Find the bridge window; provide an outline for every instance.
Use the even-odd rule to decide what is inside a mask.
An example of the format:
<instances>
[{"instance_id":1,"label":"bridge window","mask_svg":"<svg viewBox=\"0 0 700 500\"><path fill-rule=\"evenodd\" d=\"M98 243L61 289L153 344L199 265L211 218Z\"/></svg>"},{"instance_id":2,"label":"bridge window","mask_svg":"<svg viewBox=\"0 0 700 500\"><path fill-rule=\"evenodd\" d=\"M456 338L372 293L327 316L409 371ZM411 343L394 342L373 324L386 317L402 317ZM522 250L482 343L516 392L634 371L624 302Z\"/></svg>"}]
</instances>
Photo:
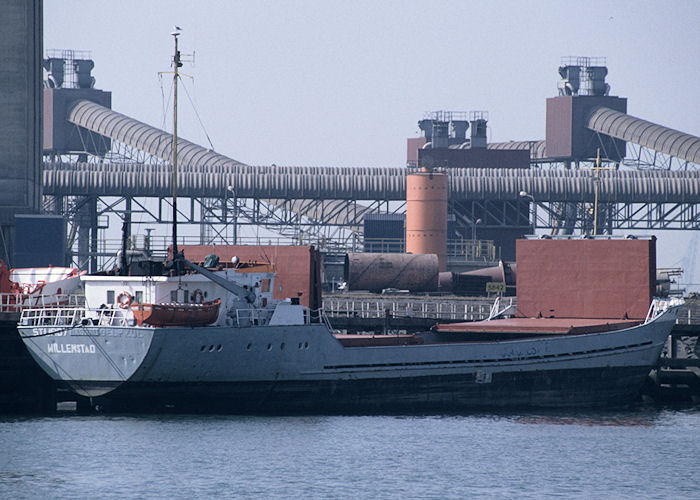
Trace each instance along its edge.
<instances>
[{"instance_id":1,"label":"bridge window","mask_svg":"<svg viewBox=\"0 0 700 500\"><path fill-rule=\"evenodd\" d=\"M143 301L143 291L139 291L141 290L135 292L135 302L140 303L144 302Z\"/></svg>"},{"instance_id":2,"label":"bridge window","mask_svg":"<svg viewBox=\"0 0 700 500\"><path fill-rule=\"evenodd\" d=\"M108 290L107 293L107 298L106 303L109 304L114 304L115 302L115 291L113 290Z\"/></svg>"}]
</instances>

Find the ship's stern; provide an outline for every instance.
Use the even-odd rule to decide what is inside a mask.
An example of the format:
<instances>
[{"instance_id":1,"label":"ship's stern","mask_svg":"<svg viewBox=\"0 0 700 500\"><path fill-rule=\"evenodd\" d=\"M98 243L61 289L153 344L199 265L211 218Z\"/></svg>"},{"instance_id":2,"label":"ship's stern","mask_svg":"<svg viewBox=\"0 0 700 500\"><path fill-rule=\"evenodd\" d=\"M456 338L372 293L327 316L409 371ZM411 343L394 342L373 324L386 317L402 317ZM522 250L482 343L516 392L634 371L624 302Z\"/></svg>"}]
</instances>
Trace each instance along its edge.
<instances>
[{"instance_id":1,"label":"ship's stern","mask_svg":"<svg viewBox=\"0 0 700 500\"><path fill-rule=\"evenodd\" d=\"M63 382L75 392L81 395L91 397L102 395L110 392L129 379L142 363L150 347L153 334L151 328L81 325L64 327L54 326L26 326L20 325L18 329L21 337L31 355L45 372L55 380Z\"/></svg>"}]
</instances>

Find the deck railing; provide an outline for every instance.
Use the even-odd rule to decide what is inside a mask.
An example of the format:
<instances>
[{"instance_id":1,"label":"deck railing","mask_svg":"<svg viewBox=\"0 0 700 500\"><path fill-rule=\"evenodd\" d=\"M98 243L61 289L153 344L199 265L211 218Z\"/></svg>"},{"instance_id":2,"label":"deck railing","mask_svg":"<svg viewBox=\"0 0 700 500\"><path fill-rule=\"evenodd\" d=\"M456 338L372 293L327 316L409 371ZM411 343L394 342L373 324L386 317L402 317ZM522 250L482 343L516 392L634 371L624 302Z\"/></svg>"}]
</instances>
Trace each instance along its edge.
<instances>
[{"instance_id":1,"label":"deck railing","mask_svg":"<svg viewBox=\"0 0 700 500\"><path fill-rule=\"evenodd\" d=\"M374 318L384 317L388 314L392 317L423 318L450 320L463 320L468 321L485 319L489 316L492 306L492 301L440 301L430 300L422 301L362 298L357 299L324 297L324 310L330 318L339 317Z\"/></svg>"},{"instance_id":2,"label":"deck railing","mask_svg":"<svg viewBox=\"0 0 700 500\"><path fill-rule=\"evenodd\" d=\"M135 325L135 320L121 309L115 308L103 308L91 309L81 306L60 305L56 306L30 307L22 309L19 324L23 326L71 327L80 325L85 326L97 325L102 326L131 326Z\"/></svg>"},{"instance_id":3,"label":"deck railing","mask_svg":"<svg viewBox=\"0 0 700 500\"><path fill-rule=\"evenodd\" d=\"M305 323L313 322L321 315L331 317L341 317L374 318L385 317L388 313L391 317L422 318L471 321L485 319L490 315L492 301L475 299L462 301L448 300L443 301L435 300L418 301L405 299L375 298L354 298L325 296L323 309L312 311L305 309ZM73 317L77 309L82 312L80 319L86 318L98 324L121 324L125 322L123 311L117 308L85 309L85 297L81 295L28 296L14 293L1 293L0 298L0 313L21 314L21 320L33 322L21 324L42 324L64 322ZM258 319L257 324L268 324L272 310L255 310L243 309L237 311L234 320L237 326L254 324L253 319ZM700 300L686 300L679 315L677 323L681 325L691 325L700 323Z\"/></svg>"},{"instance_id":4,"label":"deck railing","mask_svg":"<svg viewBox=\"0 0 700 500\"><path fill-rule=\"evenodd\" d=\"M84 295L72 294L57 294L53 295L33 294L23 294L22 293L0 293L0 313L18 313L27 308L37 308L62 306L75 307L81 306L85 304L85 299Z\"/></svg>"},{"instance_id":5,"label":"deck railing","mask_svg":"<svg viewBox=\"0 0 700 500\"><path fill-rule=\"evenodd\" d=\"M272 309L237 309L231 312L235 313L232 316L234 326L241 327L256 325L268 325L274 310Z\"/></svg>"},{"instance_id":6,"label":"deck railing","mask_svg":"<svg viewBox=\"0 0 700 500\"><path fill-rule=\"evenodd\" d=\"M235 326L242 327L254 325L268 325L274 312L273 308L267 309L236 309L231 316ZM330 330L331 328L323 308L312 310L303 306L303 321L305 325L322 322L326 323Z\"/></svg>"},{"instance_id":7,"label":"deck railing","mask_svg":"<svg viewBox=\"0 0 700 500\"><path fill-rule=\"evenodd\" d=\"M696 298L686 299L683 307L682 307L678 317L677 323L687 325L695 325L700 324L700 299Z\"/></svg>"},{"instance_id":8,"label":"deck railing","mask_svg":"<svg viewBox=\"0 0 700 500\"><path fill-rule=\"evenodd\" d=\"M669 299L654 299L651 304L646 317L645 322L646 323L650 321L659 316L666 311L668 307L679 306L685 305L683 299L671 298Z\"/></svg>"}]
</instances>

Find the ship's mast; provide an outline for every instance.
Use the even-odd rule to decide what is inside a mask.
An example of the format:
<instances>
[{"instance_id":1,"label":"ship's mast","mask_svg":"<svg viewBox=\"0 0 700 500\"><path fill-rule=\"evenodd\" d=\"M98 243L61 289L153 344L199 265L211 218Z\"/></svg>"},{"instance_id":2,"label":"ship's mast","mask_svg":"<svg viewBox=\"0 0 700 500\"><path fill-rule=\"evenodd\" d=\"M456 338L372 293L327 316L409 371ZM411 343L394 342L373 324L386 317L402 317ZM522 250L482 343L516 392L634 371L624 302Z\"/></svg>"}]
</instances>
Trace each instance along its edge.
<instances>
[{"instance_id":1,"label":"ship's mast","mask_svg":"<svg viewBox=\"0 0 700 500\"><path fill-rule=\"evenodd\" d=\"M171 34L174 39L174 52L173 63L174 67L173 86L174 84L173 127L172 160L172 187L173 207L172 248L174 261L178 258L177 235L177 191L178 169L177 141L178 141L177 129L178 103L178 89L179 69L182 65L180 54L178 47L178 37L180 34L180 29L176 26Z\"/></svg>"}]
</instances>

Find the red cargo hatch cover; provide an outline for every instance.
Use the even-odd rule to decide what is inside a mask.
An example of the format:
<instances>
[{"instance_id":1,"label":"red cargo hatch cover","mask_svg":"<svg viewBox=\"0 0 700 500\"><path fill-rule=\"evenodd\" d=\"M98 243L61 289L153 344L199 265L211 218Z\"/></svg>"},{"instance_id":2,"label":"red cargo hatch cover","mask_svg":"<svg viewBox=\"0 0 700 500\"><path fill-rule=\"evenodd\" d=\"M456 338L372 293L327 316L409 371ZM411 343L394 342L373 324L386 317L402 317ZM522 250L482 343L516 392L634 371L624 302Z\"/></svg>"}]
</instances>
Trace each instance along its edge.
<instances>
[{"instance_id":1,"label":"red cargo hatch cover","mask_svg":"<svg viewBox=\"0 0 700 500\"><path fill-rule=\"evenodd\" d=\"M441 333L447 332L462 333L523 333L549 335L555 334L567 335L604 332L629 328L640 324L640 320L615 320L571 318L512 318L496 320L436 325L435 330Z\"/></svg>"}]
</instances>

